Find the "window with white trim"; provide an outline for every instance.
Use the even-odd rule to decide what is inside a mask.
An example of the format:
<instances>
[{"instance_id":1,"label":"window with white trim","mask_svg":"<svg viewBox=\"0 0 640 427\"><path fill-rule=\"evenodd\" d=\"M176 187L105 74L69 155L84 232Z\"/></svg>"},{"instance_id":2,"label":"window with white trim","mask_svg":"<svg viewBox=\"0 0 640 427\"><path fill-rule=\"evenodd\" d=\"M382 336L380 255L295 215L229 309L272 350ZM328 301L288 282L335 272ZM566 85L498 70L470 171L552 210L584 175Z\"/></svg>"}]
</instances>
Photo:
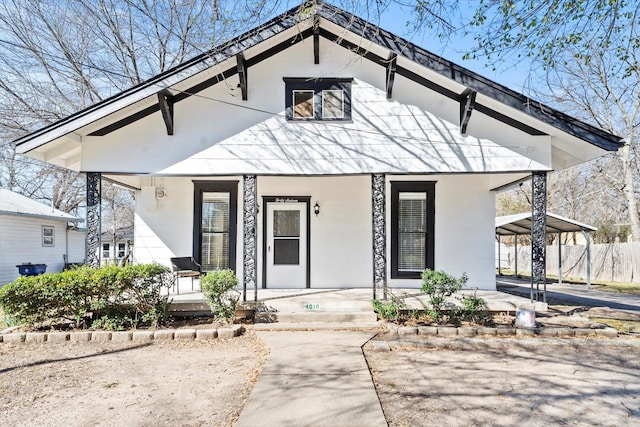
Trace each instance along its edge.
<instances>
[{"instance_id":1,"label":"window with white trim","mask_svg":"<svg viewBox=\"0 0 640 427\"><path fill-rule=\"evenodd\" d=\"M110 244L108 243L103 243L102 246L102 258L110 258Z\"/></svg>"},{"instance_id":2,"label":"window with white trim","mask_svg":"<svg viewBox=\"0 0 640 427\"><path fill-rule=\"evenodd\" d=\"M52 226L42 226L42 246L47 247L51 247L55 246L55 228Z\"/></svg>"},{"instance_id":3,"label":"window with white trim","mask_svg":"<svg viewBox=\"0 0 640 427\"><path fill-rule=\"evenodd\" d=\"M285 91L286 119L293 121L344 121L351 120L351 92L352 78L284 78L285 84Z\"/></svg>"}]
</instances>

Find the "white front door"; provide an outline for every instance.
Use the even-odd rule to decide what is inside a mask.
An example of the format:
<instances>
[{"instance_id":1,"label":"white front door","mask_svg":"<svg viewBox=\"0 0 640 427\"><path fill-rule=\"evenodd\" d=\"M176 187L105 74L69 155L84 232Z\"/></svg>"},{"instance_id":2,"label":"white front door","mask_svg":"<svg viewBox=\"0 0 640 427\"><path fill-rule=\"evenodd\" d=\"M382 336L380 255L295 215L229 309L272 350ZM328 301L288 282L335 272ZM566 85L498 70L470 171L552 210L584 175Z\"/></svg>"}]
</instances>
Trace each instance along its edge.
<instances>
[{"instance_id":1,"label":"white front door","mask_svg":"<svg viewBox=\"0 0 640 427\"><path fill-rule=\"evenodd\" d=\"M288 202L284 203L274 202L267 202L266 243L266 280L267 288L305 288L307 284L307 202Z\"/></svg>"}]
</instances>

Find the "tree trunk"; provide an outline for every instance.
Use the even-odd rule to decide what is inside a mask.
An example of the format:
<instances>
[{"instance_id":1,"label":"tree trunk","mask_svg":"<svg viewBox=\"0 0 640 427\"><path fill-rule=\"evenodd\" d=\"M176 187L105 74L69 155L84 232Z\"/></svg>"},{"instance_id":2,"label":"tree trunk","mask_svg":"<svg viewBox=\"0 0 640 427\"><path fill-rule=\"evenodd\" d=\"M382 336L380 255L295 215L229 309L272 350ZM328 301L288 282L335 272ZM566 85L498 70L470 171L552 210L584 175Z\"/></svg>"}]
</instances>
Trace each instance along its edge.
<instances>
[{"instance_id":1,"label":"tree trunk","mask_svg":"<svg viewBox=\"0 0 640 427\"><path fill-rule=\"evenodd\" d=\"M627 202L629 219L631 228L632 238L633 242L640 241L640 217L638 207L638 201L635 194L634 167L631 154L631 141L627 141L623 148L619 150L619 154L622 161L624 177L624 194Z\"/></svg>"}]
</instances>

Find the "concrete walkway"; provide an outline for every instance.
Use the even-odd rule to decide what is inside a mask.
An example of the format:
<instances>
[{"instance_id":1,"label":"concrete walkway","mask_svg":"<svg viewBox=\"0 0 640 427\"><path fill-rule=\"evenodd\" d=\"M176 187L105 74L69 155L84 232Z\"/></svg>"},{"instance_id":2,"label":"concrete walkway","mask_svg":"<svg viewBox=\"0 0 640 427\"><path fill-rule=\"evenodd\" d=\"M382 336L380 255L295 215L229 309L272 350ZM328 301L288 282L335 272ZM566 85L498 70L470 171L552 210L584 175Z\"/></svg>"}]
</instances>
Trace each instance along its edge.
<instances>
[{"instance_id":1,"label":"concrete walkway","mask_svg":"<svg viewBox=\"0 0 640 427\"><path fill-rule=\"evenodd\" d=\"M594 307L608 307L614 309L640 311L640 296L627 294L606 292L600 291L593 289L588 289L586 285L568 284L565 283L561 284L555 282L547 284L547 300L553 299L565 301L579 305L584 305ZM530 295L530 281L508 277L499 277L496 277L498 290L517 294L528 298Z\"/></svg>"},{"instance_id":2,"label":"concrete walkway","mask_svg":"<svg viewBox=\"0 0 640 427\"><path fill-rule=\"evenodd\" d=\"M359 426L366 427L387 426L368 367L361 348L376 333L344 331L266 332L258 331L258 335L271 349L271 353L240 417L237 427L274 426L282 427L291 426Z\"/></svg>"}]
</instances>

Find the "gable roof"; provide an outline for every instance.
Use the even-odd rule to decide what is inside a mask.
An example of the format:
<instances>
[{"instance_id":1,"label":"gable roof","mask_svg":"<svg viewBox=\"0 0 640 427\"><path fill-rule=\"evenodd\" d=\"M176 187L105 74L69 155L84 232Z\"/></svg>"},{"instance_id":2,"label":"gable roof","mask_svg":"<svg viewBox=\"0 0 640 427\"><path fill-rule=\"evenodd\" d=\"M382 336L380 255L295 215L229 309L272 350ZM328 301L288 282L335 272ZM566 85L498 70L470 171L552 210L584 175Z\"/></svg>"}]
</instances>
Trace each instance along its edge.
<instances>
[{"instance_id":1,"label":"gable roof","mask_svg":"<svg viewBox=\"0 0 640 427\"><path fill-rule=\"evenodd\" d=\"M322 37L358 53L367 59L387 68L393 63L395 73L413 80L449 98L462 102L475 92L525 114L541 122L607 151L614 151L622 146L619 137L569 116L555 109L540 103L449 61L330 4L319 1L314 10L303 17L297 8L292 9L258 27L131 88L20 138L15 141L18 153L25 153L124 109L146 98L160 94L175 85L188 83L188 79L230 59L238 58L238 66L232 66L171 96L171 103L179 102L225 79L242 71L242 67L251 67L278 52L309 37ZM142 104L140 109L92 132L91 136L100 136L161 110L160 103ZM473 109L518 128L532 135L544 135L545 132L523 123L485 103L475 102ZM394 57L403 58L431 70L449 81L466 88L460 92L428 79L397 63ZM350 41L343 35L326 28L325 21L354 34L362 40L371 42L385 49L391 54L386 58ZM279 35L292 28L299 28L294 37L278 43L246 60L241 53Z\"/></svg>"},{"instance_id":2,"label":"gable roof","mask_svg":"<svg viewBox=\"0 0 640 427\"><path fill-rule=\"evenodd\" d=\"M62 211L33 200L29 198L6 189L0 189L0 214L33 217L64 221L82 221L82 220Z\"/></svg>"}]
</instances>

